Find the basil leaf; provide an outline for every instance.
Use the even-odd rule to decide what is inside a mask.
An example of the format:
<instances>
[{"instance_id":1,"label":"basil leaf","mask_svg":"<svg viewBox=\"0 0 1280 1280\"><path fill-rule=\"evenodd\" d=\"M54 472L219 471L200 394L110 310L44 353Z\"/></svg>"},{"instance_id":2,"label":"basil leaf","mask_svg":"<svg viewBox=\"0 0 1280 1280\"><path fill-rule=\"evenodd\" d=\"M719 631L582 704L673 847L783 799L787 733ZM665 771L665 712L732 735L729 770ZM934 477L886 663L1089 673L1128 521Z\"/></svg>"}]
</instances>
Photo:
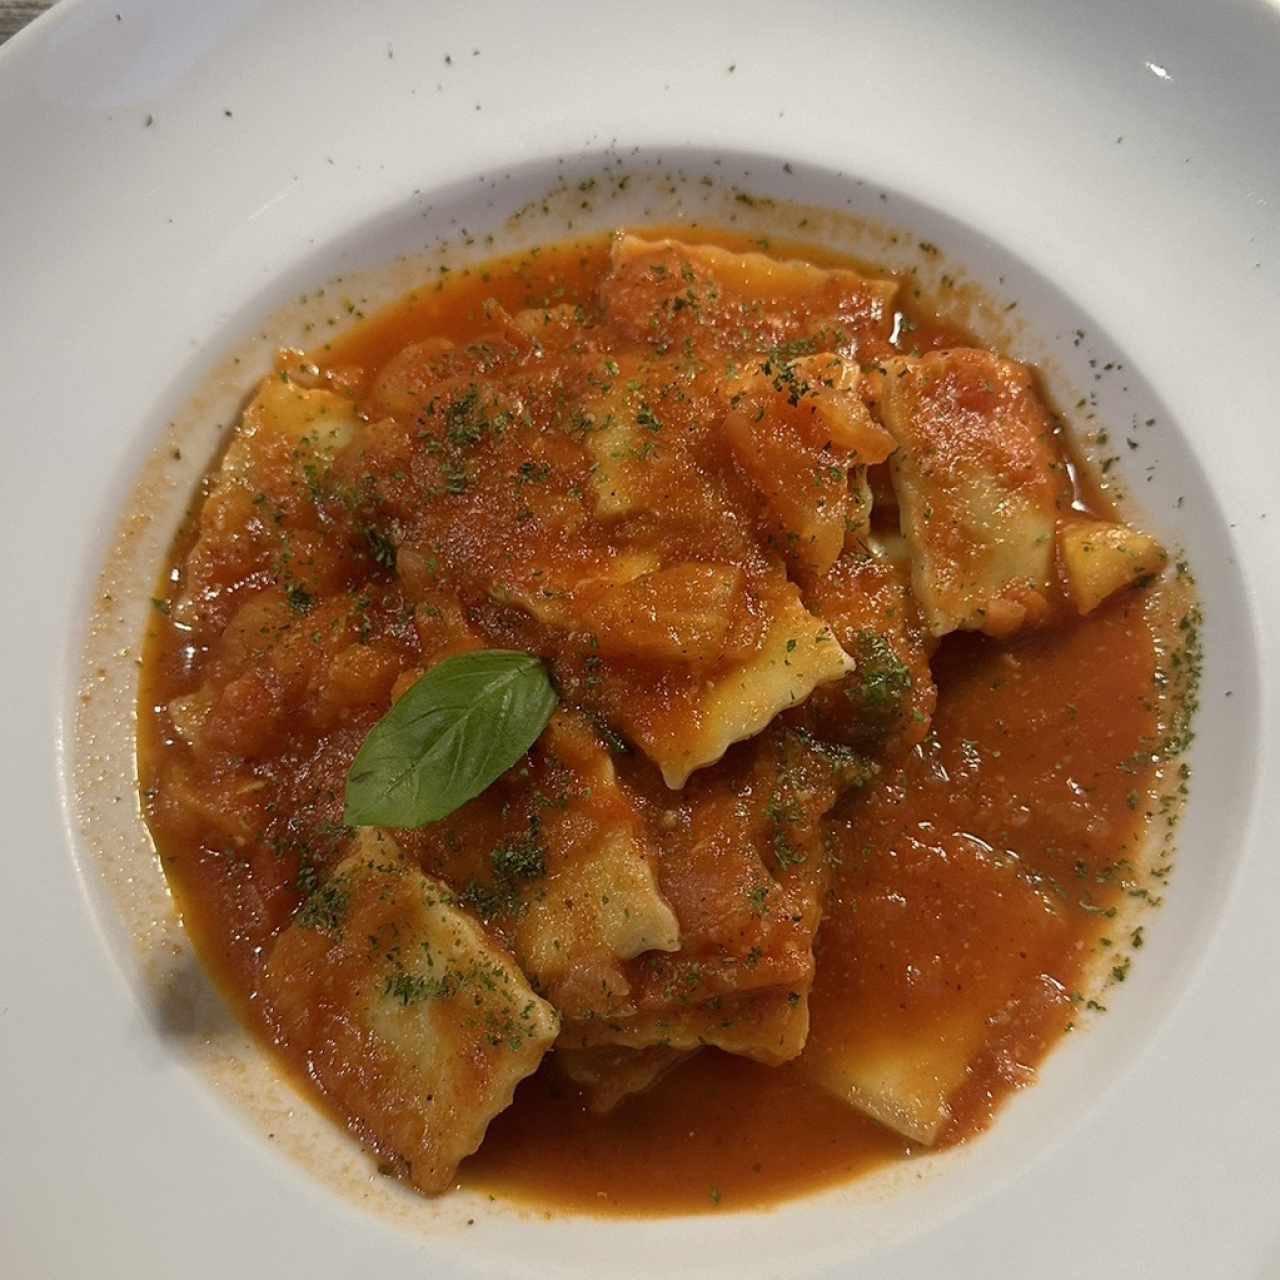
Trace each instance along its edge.
<instances>
[{"instance_id":1,"label":"basil leaf","mask_svg":"<svg viewBox=\"0 0 1280 1280\"><path fill-rule=\"evenodd\" d=\"M543 664L534 656L517 651L485 650L466 653L444 660L421 677L371 730L348 772L343 822L351 826L417 827L440 820L483 791L533 746L559 700Z\"/></svg>"}]
</instances>

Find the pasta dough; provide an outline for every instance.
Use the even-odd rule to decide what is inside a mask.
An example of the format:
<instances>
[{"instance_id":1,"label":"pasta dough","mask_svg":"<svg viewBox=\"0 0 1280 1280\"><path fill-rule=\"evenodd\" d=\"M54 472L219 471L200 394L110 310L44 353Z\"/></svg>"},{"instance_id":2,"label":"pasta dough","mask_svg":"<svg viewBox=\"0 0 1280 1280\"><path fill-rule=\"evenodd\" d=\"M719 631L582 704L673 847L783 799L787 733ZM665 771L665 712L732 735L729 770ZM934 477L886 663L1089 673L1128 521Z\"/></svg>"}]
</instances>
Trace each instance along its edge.
<instances>
[{"instance_id":1,"label":"pasta dough","mask_svg":"<svg viewBox=\"0 0 1280 1280\"><path fill-rule=\"evenodd\" d=\"M278 939L267 967L266 984L285 1038L305 1052L314 1076L359 1129L367 1132L421 1190L438 1191L450 1184L459 1161L479 1146L490 1119L510 1103L517 1082L534 1070L558 1032L557 1014L531 988L514 961L488 939L479 924L457 905L449 887L405 863L391 838L369 829ZM358 1073L347 1069L353 1054L364 1064Z\"/></svg>"},{"instance_id":2,"label":"pasta dough","mask_svg":"<svg viewBox=\"0 0 1280 1280\"><path fill-rule=\"evenodd\" d=\"M956 349L915 358L899 357L883 362L882 419L898 445L891 464L903 531L911 551L914 592L932 633L938 637L958 628L1004 635L1046 612L1052 571L1056 519L1066 500L1065 473L1052 445L1052 426L1025 367L982 350Z\"/></svg>"},{"instance_id":3,"label":"pasta dough","mask_svg":"<svg viewBox=\"0 0 1280 1280\"><path fill-rule=\"evenodd\" d=\"M1151 578L1162 570L1167 562L1167 556L1160 544L1151 536L1115 522L1088 520L1073 520L1063 524L1059 534L1059 542L1064 569L1073 601L1081 614L1088 614L1115 593Z\"/></svg>"}]
</instances>

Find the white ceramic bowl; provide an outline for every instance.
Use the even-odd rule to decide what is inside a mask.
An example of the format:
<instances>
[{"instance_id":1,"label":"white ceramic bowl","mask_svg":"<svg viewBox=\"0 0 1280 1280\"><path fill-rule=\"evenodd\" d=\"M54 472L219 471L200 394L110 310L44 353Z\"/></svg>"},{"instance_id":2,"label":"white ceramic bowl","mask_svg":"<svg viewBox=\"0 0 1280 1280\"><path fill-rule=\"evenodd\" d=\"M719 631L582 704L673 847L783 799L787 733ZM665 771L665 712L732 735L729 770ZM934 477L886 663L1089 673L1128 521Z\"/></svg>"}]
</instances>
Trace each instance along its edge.
<instances>
[{"instance_id":1,"label":"white ceramic bowl","mask_svg":"<svg viewBox=\"0 0 1280 1280\"><path fill-rule=\"evenodd\" d=\"M0 1272L16 1277L306 1275L314 1280L408 1267L441 1275L846 1275L857 1262L878 1277L1265 1276L1280 1269L1280 941L1274 749L1280 459L1271 438L1280 396L1280 13L1264 4L857 4L547 5L67 1L0 52L0 243L5 263L0 365L13 445L0 484L11 550L0 571L11 620L1 725L10 838L0 897ZM127 711L151 579L182 503L271 345L333 315L335 294L379 300L428 270L497 247L625 221L701 217L773 228L790 214L735 200L736 193L808 202L905 231L899 244L842 217L813 220L803 233L904 263L928 239L997 301L974 322L995 333L1005 302L1019 303L1004 340L1045 367L1065 403L1094 391L1099 420L1118 430L1156 418L1120 472L1151 525L1187 551L1205 597L1207 659L1190 805L1167 903L1110 1014L1061 1049L979 1143L878 1179L761 1212L654 1221L540 1217L466 1195L426 1203L376 1175L344 1138L281 1085L210 994L179 931L136 815ZM1096 383L1089 359L1125 367Z\"/></svg>"}]
</instances>

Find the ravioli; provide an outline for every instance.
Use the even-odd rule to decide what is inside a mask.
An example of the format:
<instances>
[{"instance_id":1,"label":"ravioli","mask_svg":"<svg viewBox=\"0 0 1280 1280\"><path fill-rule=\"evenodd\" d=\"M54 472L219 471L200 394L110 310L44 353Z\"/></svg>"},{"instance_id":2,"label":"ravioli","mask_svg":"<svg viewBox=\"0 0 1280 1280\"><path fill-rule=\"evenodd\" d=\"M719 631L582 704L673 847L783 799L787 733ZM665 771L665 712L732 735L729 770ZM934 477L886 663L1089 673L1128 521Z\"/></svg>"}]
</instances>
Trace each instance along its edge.
<instances>
[{"instance_id":1,"label":"ravioli","mask_svg":"<svg viewBox=\"0 0 1280 1280\"><path fill-rule=\"evenodd\" d=\"M515 955L533 983L566 1016L583 1017L605 1012L630 992L621 963L649 951L672 952L681 945L678 921L659 889L655 869L658 853L635 806L619 785L613 764L588 727L576 717L557 711L545 735L543 748L571 773L573 781L558 808L544 813L538 829L546 848L546 871L524 896L513 933Z\"/></svg>"},{"instance_id":2,"label":"ravioli","mask_svg":"<svg viewBox=\"0 0 1280 1280\"><path fill-rule=\"evenodd\" d=\"M725 384L722 392L727 408L722 429L737 463L763 500L766 530L791 564L807 581L822 577L837 560L849 532L861 532L870 510L864 493L851 482L851 470L884 461L894 449L893 439L873 420L857 390L861 374L856 365L832 354L785 359L772 357L752 366L742 378Z\"/></svg>"},{"instance_id":3,"label":"ravioli","mask_svg":"<svg viewBox=\"0 0 1280 1280\"><path fill-rule=\"evenodd\" d=\"M406 863L390 837L368 829L276 942L266 969L265 984L282 1037L305 1056L311 1072L355 1128L404 1169L405 1176L424 1191L441 1191L451 1183L460 1160L478 1148L491 1117L509 1105L517 1083L535 1069L558 1032L556 1012L534 993L518 967L457 904L452 889Z\"/></svg>"},{"instance_id":4,"label":"ravioli","mask_svg":"<svg viewBox=\"0 0 1280 1280\"><path fill-rule=\"evenodd\" d=\"M813 1000L813 1030L798 1067L827 1091L913 1141L927 1145L935 1144L952 1118L951 1100L966 1081L978 1051L993 1037L993 1028L1028 1000L1067 1000L1060 988L1042 997L1039 987L1046 960L1062 942L1067 929L1063 911L1048 893L1029 879L1016 858L996 854L963 834L938 835L926 829L889 849L874 850L846 893L852 894L839 928L847 943L822 954L820 987ZM926 941L907 958L899 944L909 918ZM967 888L963 908L958 910L949 887L961 879Z\"/></svg>"},{"instance_id":5,"label":"ravioli","mask_svg":"<svg viewBox=\"0 0 1280 1280\"><path fill-rule=\"evenodd\" d=\"M500 315L506 332L516 344L523 341L530 344L532 352L538 358L571 354L584 355L596 349L582 307L575 304L563 303L556 305L523 309L508 317L499 307L495 309Z\"/></svg>"},{"instance_id":6,"label":"ravioli","mask_svg":"<svg viewBox=\"0 0 1280 1280\"><path fill-rule=\"evenodd\" d=\"M773 728L756 759L739 763L731 790L694 787L666 817L658 867L660 885L680 924L680 951L640 955L627 966L629 994L606 1013L564 1023L560 1045L577 1048L613 1045L637 1049L655 1045L682 1050L712 1046L774 1065L799 1054L808 1030L807 998L814 976L813 944L831 868L822 848L819 820L834 802L841 786L839 760L801 735Z\"/></svg>"},{"instance_id":7,"label":"ravioli","mask_svg":"<svg viewBox=\"0 0 1280 1280\"><path fill-rule=\"evenodd\" d=\"M1080 615L1088 614L1117 592L1149 580L1163 569L1168 558L1164 550L1152 536L1115 522L1077 519L1065 522L1059 532L1060 554L1072 599Z\"/></svg>"},{"instance_id":8,"label":"ravioli","mask_svg":"<svg viewBox=\"0 0 1280 1280\"><path fill-rule=\"evenodd\" d=\"M581 397L566 421L570 435L580 440L590 462L588 476L595 514L609 526L633 515L660 516L665 524L682 513L669 503L669 495L678 488L695 505L709 492L708 479L689 467L690 456L696 456L697 442L706 429L710 397L705 367L693 357L663 359L619 352L608 357L586 362Z\"/></svg>"},{"instance_id":9,"label":"ravioli","mask_svg":"<svg viewBox=\"0 0 1280 1280\"><path fill-rule=\"evenodd\" d=\"M362 424L353 402L330 391L302 386L283 373L266 377L242 417L218 469L212 490L200 510L198 537L186 562L182 592L173 605L174 616L186 626L206 626L212 617L225 625L227 588L254 573L278 566L301 590L321 589L334 582L335 556L317 539L310 487L322 482L336 454L354 439Z\"/></svg>"},{"instance_id":10,"label":"ravioli","mask_svg":"<svg viewBox=\"0 0 1280 1280\"><path fill-rule=\"evenodd\" d=\"M639 1049L612 1046L580 1049L557 1047L553 1059L568 1078L583 1089L591 1110L597 1114L608 1114L631 1097L649 1090L690 1057L693 1051L676 1049L661 1045L652 1045Z\"/></svg>"},{"instance_id":11,"label":"ravioli","mask_svg":"<svg viewBox=\"0 0 1280 1280\"><path fill-rule=\"evenodd\" d=\"M429 413L433 405L441 413L451 401L473 389L486 393L505 376L519 369L539 348L525 325L519 324L501 308L490 308L490 318L500 331L480 341L460 344L436 335L406 346L389 359L375 378L367 401L372 415L394 416L414 420Z\"/></svg>"},{"instance_id":12,"label":"ravioli","mask_svg":"<svg viewBox=\"0 0 1280 1280\"><path fill-rule=\"evenodd\" d=\"M648 501L653 483L662 484L663 465L658 437L660 421L646 399L638 361L612 362L608 373L598 378L583 401L579 421L586 448L592 460L591 481L598 513L606 519L616 519L651 505Z\"/></svg>"},{"instance_id":13,"label":"ravioli","mask_svg":"<svg viewBox=\"0 0 1280 1280\"><path fill-rule=\"evenodd\" d=\"M758 252L736 253L713 245L694 245L671 239L647 240L624 232L613 240L610 271L600 286L601 301L610 320L626 336L663 354L679 349L685 338L718 347L759 352L786 346L792 356L830 350L849 357L867 357L889 352L897 284L891 280L866 278L847 268L826 269L796 260L781 260Z\"/></svg>"},{"instance_id":14,"label":"ravioli","mask_svg":"<svg viewBox=\"0 0 1280 1280\"><path fill-rule=\"evenodd\" d=\"M914 1142L931 1147L952 1117L948 1099L962 1084L969 1061L981 1039L982 1025L961 1017L952 1022L941 1017L926 1041L867 1041L843 1046L843 1052L823 1052L815 1049L807 1066L815 1081L837 1098Z\"/></svg>"},{"instance_id":15,"label":"ravioli","mask_svg":"<svg viewBox=\"0 0 1280 1280\"><path fill-rule=\"evenodd\" d=\"M855 669L837 682L821 687L790 719L806 727L815 737L843 743L866 755L867 763L898 758L924 739L929 730L938 697L929 662L932 646L911 593L909 569L885 554L860 550L844 554L809 594L815 611L827 621L841 646L854 657Z\"/></svg>"},{"instance_id":16,"label":"ravioli","mask_svg":"<svg viewBox=\"0 0 1280 1280\"><path fill-rule=\"evenodd\" d=\"M682 1057L698 1049L712 1047L731 1054L747 1057L768 1066L778 1066L795 1058L802 1052L809 1032L809 1011L804 991L793 987L779 987L719 998L659 1012L646 1012L624 1020L602 1020L567 1024L560 1042L572 1051L599 1052L607 1045L643 1053L659 1047Z\"/></svg>"},{"instance_id":17,"label":"ravioli","mask_svg":"<svg viewBox=\"0 0 1280 1280\"><path fill-rule=\"evenodd\" d=\"M892 474L900 508L901 527L911 551L915 594L932 633L939 637L959 628L1003 636L1045 615L1052 581L1055 525L1066 500L1065 471L1052 442L1053 428L1026 367L977 349L954 349L917 358L901 357L883 361L882 420L899 447L892 458Z\"/></svg>"},{"instance_id":18,"label":"ravioli","mask_svg":"<svg viewBox=\"0 0 1280 1280\"><path fill-rule=\"evenodd\" d=\"M803 701L818 686L841 678L855 667L852 659L840 646L826 623L805 609L794 586L785 583L765 605L765 631L756 652L688 693L687 700L641 723L624 713L622 722L650 758L657 764L668 787L679 790L695 771L720 759L731 745L760 733L779 713Z\"/></svg>"},{"instance_id":19,"label":"ravioli","mask_svg":"<svg viewBox=\"0 0 1280 1280\"><path fill-rule=\"evenodd\" d=\"M590 661L615 677L624 689L611 710L617 725L659 768L667 785L678 791L695 771L720 759L732 744L760 733L779 713L804 701L819 685L840 679L855 667L824 621L804 607L798 587L772 572L749 586L742 571L733 566L691 562L658 569L649 554L636 549L575 570L537 566L510 575L490 590L501 602L518 604L550 627L589 637Z\"/></svg>"},{"instance_id":20,"label":"ravioli","mask_svg":"<svg viewBox=\"0 0 1280 1280\"><path fill-rule=\"evenodd\" d=\"M656 572L661 564L655 553L639 549L628 549L609 554L590 555L569 566L535 562L511 567L488 585L490 599L500 604L517 606L548 627L570 630L584 624L575 605L575 596L584 599L611 587L622 586Z\"/></svg>"}]
</instances>

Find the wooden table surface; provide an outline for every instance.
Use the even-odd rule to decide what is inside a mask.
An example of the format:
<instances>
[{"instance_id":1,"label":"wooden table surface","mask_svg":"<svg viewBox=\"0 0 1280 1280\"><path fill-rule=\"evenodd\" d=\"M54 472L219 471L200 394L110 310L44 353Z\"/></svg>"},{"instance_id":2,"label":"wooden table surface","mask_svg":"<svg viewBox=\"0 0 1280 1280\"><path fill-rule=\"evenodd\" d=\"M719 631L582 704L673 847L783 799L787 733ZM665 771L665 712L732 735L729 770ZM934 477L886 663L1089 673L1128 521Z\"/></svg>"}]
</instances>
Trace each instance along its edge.
<instances>
[{"instance_id":1,"label":"wooden table surface","mask_svg":"<svg viewBox=\"0 0 1280 1280\"><path fill-rule=\"evenodd\" d=\"M0 0L0 44L52 5L53 0Z\"/></svg>"}]
</instances>

